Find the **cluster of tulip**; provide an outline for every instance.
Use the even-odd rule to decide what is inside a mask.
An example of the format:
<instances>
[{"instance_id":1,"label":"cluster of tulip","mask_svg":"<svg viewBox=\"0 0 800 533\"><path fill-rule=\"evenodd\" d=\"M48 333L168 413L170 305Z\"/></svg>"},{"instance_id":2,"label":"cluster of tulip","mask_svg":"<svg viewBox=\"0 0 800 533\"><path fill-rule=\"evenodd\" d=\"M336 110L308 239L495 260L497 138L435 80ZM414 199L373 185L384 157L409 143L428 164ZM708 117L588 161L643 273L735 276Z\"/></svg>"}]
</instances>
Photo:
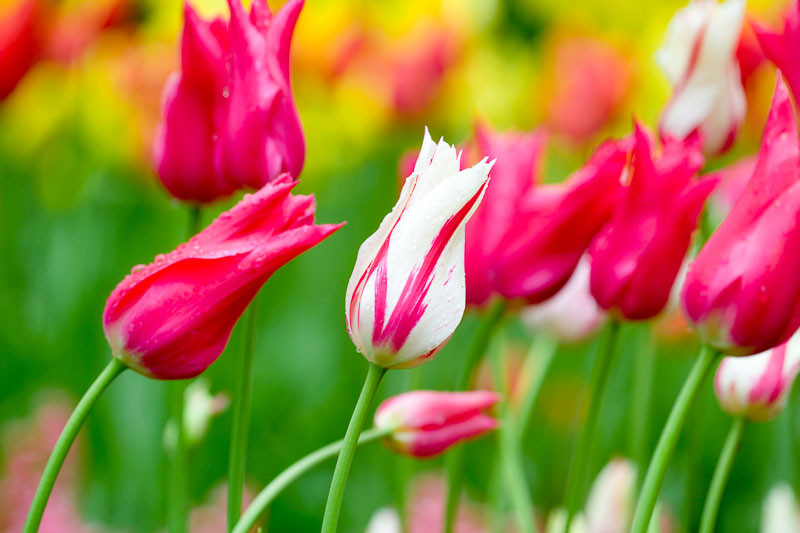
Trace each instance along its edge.
<instances>
[{"instance_id":1,"label":"cluster of tulip","mask_svg":"<svg viewBox=\"0 0 800 533\"><path fill-rule=\"evenodd\" d=\"M421 458L441 454L456 444L500 427L504 477L514 509L514 527L521 532L537 531L524 474L514 453L537 395L531 386L519 409L501 408L496 419L485 412L505 400L491 390L465 390L503 317L525 305L521 318L533 328L567 341L595 332L607 317L607 333L596 354L587 414L574 456L564 513L553 513L552 531L649 531L668 463L692 403L716 364L714 391L733 423L706 500L700 531L712 533L722 494L746 420L767 420L780 413L800 364L800 249L792 243L800 239L800 144L791 93L800 98L800 67L793 54L800 41L800 2L789 15L779 35L753 24L764 54L780 69L758 158L716 173L699 175L707 159L724 151L734 142L746 109L736 51L744 22L745 0L696 0L674 17L657 59L674 89L655 134L635 120L631 135L600 144L581 168L560 183L543 184L540 175L548 137L545 131L497 133L481 122L462 151L426 133L414 166L409 168L397 204L360 248L344 299L347 328L355 347L369 362L369 370L344 438L298 461L263 489L242 514L242 493L253 343L241 363L241 383L231 402L234 412L228 493L228 529L237 533L250 531L280 490L323 460L338 455L321 531L336 531L350 468L358 445L382 438L395 452ZM264 0L254 0L248 14L240 0L229 0L230 20L204 20L186 3L180 69L167 80L153 149L154 167L165 188L197 213L201 207L244 189L254 190L200 232L193 223L190 240L146 265L136 265L109 296L102 321L113 358L77 406L55 446L32 503L24 531L36 532L59 470L83 421L105 388L126 368L158 380L175 380L171 417L183 421L182 381L202 374L222 353L235 325L275 270L339 230L343 224L314 224L315 199L291 193L305 161L305 142L290 83L290 44L304 2L291 0L273 16ZM704 345L678 397L640 484L635 512L616 526L598 525L598 496L583 497L589 471L588 457L621 323L650 320L664 311L678 290L685 318ZM412 368L430 361L452 336L468 305L485 315L472 350L464 357L455 392L410 391L391 398L377 408L372 429L362 432L378 385L387 370ZM716 188L735 177L746 181L720 225L712 233L703 205ZM463 464L456 448L448 453L447 497L441 519L447 533L455 527ZM624 476L630 495L638 487L631 466L613 462L600 478ZM185 531L187 506L179 494L170 511L170 531ZM181 478L183 424L179 423L171 467L176 481Z\"/></svg>"}]
</instances>

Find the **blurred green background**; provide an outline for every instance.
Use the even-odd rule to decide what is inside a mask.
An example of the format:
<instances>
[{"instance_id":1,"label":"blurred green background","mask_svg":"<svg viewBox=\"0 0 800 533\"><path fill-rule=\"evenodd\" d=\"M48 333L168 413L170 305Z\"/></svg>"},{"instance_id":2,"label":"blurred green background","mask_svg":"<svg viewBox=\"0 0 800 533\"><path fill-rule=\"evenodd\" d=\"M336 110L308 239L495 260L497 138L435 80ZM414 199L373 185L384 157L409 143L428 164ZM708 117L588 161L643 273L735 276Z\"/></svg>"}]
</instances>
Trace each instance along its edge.
<instances>
[{"instance_id":1,"label":"blurred green background","mask_svg":"<svg viewBox=\"0 0 800 533\"><path fill-rule=\"evenodd\" d=\"M348 221L343 230L277 272L260 293L247 485L256 490L298 457L342 436L367 368L344 329L344 291L360 244L372 232L397 199L399 157L420 144L424 125L453 144L465 141L477 116L499 128L528 129L548 121L559 79L552 59L563 39L588 38L609 44L618 52L628 77L624 93L599 126L579 140L555 131L547 157L546 180L562 180L604 136L626 133L633 113L652 127L669 92L651 57L680 1L593 0L396 1L308 0L297 28L293 82L307 137L307 162L297 191L317 195L319 222ZM169 198L150 170L148 154L161 84L175 66L182 11L178 0L133 2L130 22L104 31L77 57L68 62L44 61L34 66L0 110L0 424L30 415L50 390L64 391L74 403L110 358L100 319L106 296L131 268L173 248L185 238L188 208ZM164 528L166 385L128 372L110 387L85 426L75 498L83 517L114 530L144 532ZM547 511L561 504L594 342L561 348L543 390L526 443L526 467L537 509ZM631 384L637 332L626 327L601 416L600 433L593 447L592 478L613 455L630 455L630 431L645 431L651 449L698 347L683 329L660 335L650 428L630 428ZM800 400L795 392L786 411L774 422L749 426L722 503L718 531L757 531L765 492L778 480L800 483L797 460L800 437ZM696 527L703 498L729 424L716 405L709 383L679 444L662 493L675 518ZM398 458L377 444L358 451L347 491L341 531L363 531L373 511L396 501L397 481L405 469L438 471L443 459L419 462ZM430 32L446 34L454 50L423 103L411 111L395 109L383 70L421 47ZM333 466L332 461L295 484L273 504L266 523L270 532L313 531L319 526ZM390 372L380 391L380 398L405 390L410 382L420 379L426 388L449 389L478 323L470 311L446 348L429 364L417 370ZM191 500L200 506L226 478L230 412L214 419L207 436L191 457ZM755 151L774 74L767 67L747 86L751 109L744 133L732 153L710 167ZM475 500L485 500L496 442L490 437L468 445L468 491ZM238 325L224 354L205 374L213 391L231 390L242 329ZM749 8L761 17L774 20L781 6L755 1ZM202 0L202 13L225 13L224 1ZM531 337L513 322L508 333L524 346ZM365 35L367 52L350 55L347 46ZM236 199L203 211L204 225ZM69 1L59 8L80 9L81 1Z\"/></svg>"}]
</instances>

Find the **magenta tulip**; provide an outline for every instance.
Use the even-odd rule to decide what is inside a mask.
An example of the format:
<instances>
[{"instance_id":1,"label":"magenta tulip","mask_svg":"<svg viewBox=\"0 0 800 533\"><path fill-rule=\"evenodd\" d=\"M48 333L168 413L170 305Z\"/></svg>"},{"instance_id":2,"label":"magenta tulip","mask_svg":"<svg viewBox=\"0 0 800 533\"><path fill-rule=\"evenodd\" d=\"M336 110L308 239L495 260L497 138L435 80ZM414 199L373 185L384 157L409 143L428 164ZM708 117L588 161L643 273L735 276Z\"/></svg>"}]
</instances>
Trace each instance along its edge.
<instances>
[{"instance_id":1,"label":"magenta tulip","mask_svg":"<svg viewBox=\"0 0 800 533\"><path fill-rule=\"evenodd\" d=\"M782 31L774 32L758 24L752 23L759 45L764 54L781 72L789 86L795 98L800 98L800 54L797 49L800 45L800 2L795 0L786 13Z\"/></svg>"},{"instance_id":2,"label":"magenta tulip","mask_svg":"<svg viewBox=\"0 0 800 533\"><path fill-rule=\"evenodd\" d=\"M289 58L292 34L304 0L291 0L273 18L265 0L254 0L249 16L238 0L229 0L231 19L227 24L221 19L203 21L187 2L185 6L185 21L181 51L181 71L173 73L164 86L161 121L157 128L154 145L154 163L159 177L171 194L182 200L204 203L214 201L244 187L258 189L286 171L296 178L302 170L305 154L304 137L290 87Z\"/></svg>"},{"instance_id":3,"label":"magenta tulip","mask_svg":"<svg viewBox=\"0 0 800 533\"><path fill-rule=\"evenodd\" d=\"M499 401L499 395L489 391L451 392L423 391L412 391L387 399L376 410L374 422L376 428L392 430L386 442L394 451L421 458L430 457L441 453L450 447L464 440L475 438L497 427L498 421L483 412Z\"/></svg>"},{"instance_id":4,"label":"magenta tulip","mask_svg":"<svg viewBox=\"0 0 800 533\"><path fill-rule=\"evenodd\" d=\"M498 251L496 261L502 266L498 269L495 281L497 292L505 298L525 298L531 303L539 303L553 296L566 284L584 253L598 232L611 216L620 194L620 177L625 165L629 144L627 140L606 142L599 147L585 165L562 183L539 186L518 200L513 222L502 246Z\"/></svg>"},{"instance_id":5,"label":"magenta tulip","mask_svg":"<svg viewBox=\"0 0 800 533\"><path fill-rule=\"evenodd\" d=\"M746 355L765 351L787 340L800 324L800 249L797 245L800 240L800 150L793 107L785 83L779 78L754 172L745 189L727 217L702 249L689 269L682 296L685 315L703 341L728 354Z\"/></svg>"},{"instance_id":6,"label":"magenta tulip","mask_svg":"<svg viewBox=\"0 0 800 533\"><path fill-rule=\"evenodd\" d=\"M671 290L685 257L704 202L717 183L716 179L695 179L704 161L697 135L683 141L667 141L660 155L653 153L656 147L655 140L637 122L635 126L634 143L626 183L611 220L599 234L591 249L591 292L600 306L629 320L639 320L651 318L661 312L668 302Z\"/></svg>"},{"instance_id":7,"label":"magenta tulip","mask_svg":"<svg viewBox=\"0 0 800 533\"><path fill-rule=\"evenodd\" d=\"M338 229L342 225L314 225L314 199L310 196L291 196L290 191L296 185L287 174L253 194L249 195L189 241L168 254L159 256L149 265L135 267L109 296L103 316L104 330L114 356L133 369L147 376L160 379L176 379L193 377L204 371L223 351L234 325L261 287L276 270L296 256L314 246Z\"/></svg>"},{"instance_id":8,"label":"magenta tulip","mask_svg":"<svg viewBox=\"0 0 800 533\"><path fill-rule=\"evenodd\" d=\"M503 266L497 261L509 232L516 229L515 223L519 223L516 207L522 198L531 193L540 176L542 158L547 138L543 132L535 131L525 134L515 132L502 134L494 132L484 124L478 124L475 129L475 141L481 155L498 160L490 174L491 179L481 204L467 225L465 254L466 268L466 290L467 304L482 306L487 302L495 291L494 282L498 272Z\"/></svg>"}]
</instances>

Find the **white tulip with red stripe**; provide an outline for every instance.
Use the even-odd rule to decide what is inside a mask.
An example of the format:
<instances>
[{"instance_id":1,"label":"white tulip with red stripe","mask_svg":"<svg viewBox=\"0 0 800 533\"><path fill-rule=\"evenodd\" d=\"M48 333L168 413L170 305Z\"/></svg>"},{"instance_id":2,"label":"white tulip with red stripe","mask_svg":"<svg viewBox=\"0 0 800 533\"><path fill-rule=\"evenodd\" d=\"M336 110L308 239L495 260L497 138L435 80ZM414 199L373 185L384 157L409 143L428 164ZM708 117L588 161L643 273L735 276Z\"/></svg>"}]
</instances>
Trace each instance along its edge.
<instances>
[{"instance_id":1,"label":"white tulip with red stripe","mask_svg":"<svg viewBox=\"0 0 800 533\"><path fill-rule=\"evenodd\" d=\"M673 88L673 93L662 114L659 127L661 135L684 139L697 130L704 140L704 151L709 154L721 152L731 145L744 118L746 107L746 100L741 81L736 52L745 12L745 0L728 0L720 4L715 0L692 0L688 6L678 11L668 26L664 42L656 54L656 60Z\"/></svg>"},{"instance_id":2,"label":"white tulip with red stripe","mask_svg":"<svg viewBox=\"0 0 800 533\"><path fill-rule=\"evenodd\" d=\"M347 289L345 306L348 331L357 348L369 361L387 368L409 368L421 364L432 357L447 341L461 320L465 307L465 270L464 261L465 225L480 202L488 182L488 175L493 163L485 159L470 168L460 171L460 155L454 147L444 142L434 143L426 129L422 148L413 172L407 179L395 207L384 219L377 231L362 244Z\"/></svg>"}]
</instances>

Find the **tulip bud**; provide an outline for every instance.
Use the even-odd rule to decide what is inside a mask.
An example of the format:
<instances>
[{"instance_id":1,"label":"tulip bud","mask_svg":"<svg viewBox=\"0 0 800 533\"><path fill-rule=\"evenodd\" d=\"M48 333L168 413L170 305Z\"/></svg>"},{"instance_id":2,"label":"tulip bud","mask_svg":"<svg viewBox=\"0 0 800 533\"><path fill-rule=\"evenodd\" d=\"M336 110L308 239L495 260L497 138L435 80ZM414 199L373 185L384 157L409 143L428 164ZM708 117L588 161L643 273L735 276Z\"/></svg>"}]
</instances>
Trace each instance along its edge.
<instances>
[{"instance_id":1,"label":"tulip bud","mask_svg":"<svg viewBox=\"0 0 800 533\"><path fill-rule=\"evenodd\" d=\"M540 176L544 150L547 138L543 132L535 131L525 134L515 133L497 134L484 124L478 123L475 128L475 142L480 153L497 161L490 174L491 179L481 204L467 225L465 257L466 263L466 295L468 304L481 306L487 303L495 290L494 281L503 264L497 261L509 232L518 229L519 222L516 207L522 198L531 193Z\"/></svg>"},{"instance_id":2,"label":"tulip bud","mask_svg":"<svg viewBox=\"0 0 800 533\"><path fill-rule=\"evenodd\" d=\"M611 220L599 234L591 249L591 291L601 308L617 312L629 320L641 320L651 318L661 312L668 302L673 285L686 255L699 216L706 198L712 191L717 182L712 179L695 180L696 175L703 162L696 136L682 142L667 141L660 155L653 154L654 141L637 122L635 126L634 146L628 172L629 177Z\"/></svg>"},{"instance_id":3,"label":"tulip bud","mask_svg":"<svg viewBox=\"0 0 800 533\"><path fill-rule=\"evenodd\" d=\"M539 303L553 296L566 284L587 248L598 232L611 216L620 193L620 178L626 162L629 141L607 141L599 147L585 165L562 183L539 186L518 201L512 231L508 234L496 260L502 266L497 273L496 288L504 298L525 298L531 303Z\"/></svg>"},{"instance_id":4,"label":"tulip bud","mask_svg":"<svg viewBox=\"0 0 800 533\"><path fill-rule=\"evenodd\" d=\"M399 515L396 510L390 507L384 507L376 511L372 516L369 521L366 529L366 533L403 533L402 522Z\"/></svg>"},{"instance_id":5,"label":"tulip bud","mask_svg":"<svg viewBox=\"0 0 800 533\"><path fill-rule=\"evenodd\" d=\"M197 235L168 254L157 256L153 264L136 266L109 296L103 315L103 327L114 356L138 372L157 379L177 379L193 377L204 371L223 351L234 325L261 287L276 270L296 256L317 244L342 225L313 225L314 199L310 196L290 196L291 189L297 184L286 174L254 194L248 195Z\"/></svg>"},{"instance_id":6,"label":"tulip bud","mask_svg":"<svg viewBox=\"0 0 800 533\"><path fill-rule=\"evenodd\" d=\"M460 171L460 157L454 148L443 141L435 144L426 130L423 145L413 173L407 178L398 202L390 214L385 217L378 230L362 244L347 288L345 309L348 331L359 352L373 363L388 368L410 368L421 364L433 356L447 341L461 320L465 308L464 229L471 215L480 203L492 164L484 160L470 168Z\"/></svg>"},{"instance_id":7,"label":"tulip bud","mask_svg":"<svg viewBox=\"0 0 800 533\"><path fill-rule=\"evenodd\" d=\"M795 0L787 11L785 17L782 33L773 32L766 28L754 23L752 25L759 44L764 54L781 72L789 86L797 102L800 97L800 62L798 62L798 46L800 46L800 4Z\"/></svg>"},{"instance_id":8,"label":"tulip bud","mask_svg":"<svg viewBox=\"0 0 800 533\"><path fill-rule=\"evenodd\" d=\"M793 108L785 84L779 78L754 173L730 213L700 251L688 272L682 296L684 315L703 341L728 354L746 355L765 351L787 340L800 324L800 248L796 244L800 239L800 151Z\"/></svg>"},{"instance_id":9,"label":"tulip bud","mask_svg":"<svg viewBox=\"0 0 800 533\"><path fill-rule=\"evenodd\" d=\"M772 488L764 501L761 522L760 533L787 533L800 531L800 509L791 486L784 482Z\"/></svg>"},{"instance_id":10,"label":"tulip bud","mask_svg":"<svg viewBox=\"0 0 800 533\"><path fill-rule=\"evenodd\" d=\"M581 260L566 285L552 298L542 303L527 307L521 314L521 319L526 326L535 332L542 332L550 335L563 342L574 342L587 338L596 332L605 321L606 315L596 302L590 292L590 258L585 255Z\"/></svg>"},{"instance_id":11,"label":"tulip bud","mask_svg":"<svg viewBox=\"0 0 800 533\"><path fill-rule=\"evenodd\" d=\"M782 411L794 380L800 367L800 335L796 334L787 342L765 352L744 357L726 357L720 362L715 376L714 387L718 401L723 410L734 416L741 416L751 420L762 421L773 419Z\"/></svg>"},{"instance_id":12,"label":"tulip bud","mask_svg":"<svg viewBox=\"0 0 800 533\"><path fill-rule=\"evenodd\" d=\"M701 133L705 152L712 154L725 150L732 144L743 120L746 109L746 99L742 85L736 51L744 18L745 0L728 0L720 4L716 0L692 0L688 6L678 11L668 26L664 43L656 54L656 60L672 86L674 91L661 116L659 128L661 135L683 139L695 132Z\"/></svg>"},{"instance_id":13,"label":"tulip bud","mask_svg":"<svg viewBox=\"0 0 800 533\"><path fill-rule=\"evenodd\" d=\"M635 501L636 469L632 462L625 459L617 458L608 463L599 473L592 486L586 503L585 518L588 531L598 533L625 533L629 528Z\"/></svg>"},{"instance_id":14,"label":"tulip bud","mask_svg":"<svg viewBox=\"0 0 800 533\"><path fill-rule=\"evenodd\" d=\"M430 457L441 453L456 443L477 437L496 428L498 424L495 419L483 413L499 400L499 395L489 391L449 392L425 391L411 391L388 399L379 406L375 413L374 424L377 429L387 429L392 431L386 441L389 447L398 452L420 458Z\"/></svg>"},{"instance_id":15,"label":"tulip bud","mask_svg":"<svg viewBox=\"0 0 800 533\"><path fill-rule=\"evenodd\" d=\"M162 98L162 116L156 131L153 151L155 167L159 177L170 193L183 201L209 202L228 195L242 187L258 189L285 171L296 177L302 169L305 152L303 134L292 96L289 79L289 52L293 30L304 0L291 0L273 18L265 0L253 0L249 17L239 0L229 0L231 18L228 24L220 19L203 21L189 4L185 4L185 21L181 50L181 71L172 74L165 85Z\"/></svg>"}]
</instances>

